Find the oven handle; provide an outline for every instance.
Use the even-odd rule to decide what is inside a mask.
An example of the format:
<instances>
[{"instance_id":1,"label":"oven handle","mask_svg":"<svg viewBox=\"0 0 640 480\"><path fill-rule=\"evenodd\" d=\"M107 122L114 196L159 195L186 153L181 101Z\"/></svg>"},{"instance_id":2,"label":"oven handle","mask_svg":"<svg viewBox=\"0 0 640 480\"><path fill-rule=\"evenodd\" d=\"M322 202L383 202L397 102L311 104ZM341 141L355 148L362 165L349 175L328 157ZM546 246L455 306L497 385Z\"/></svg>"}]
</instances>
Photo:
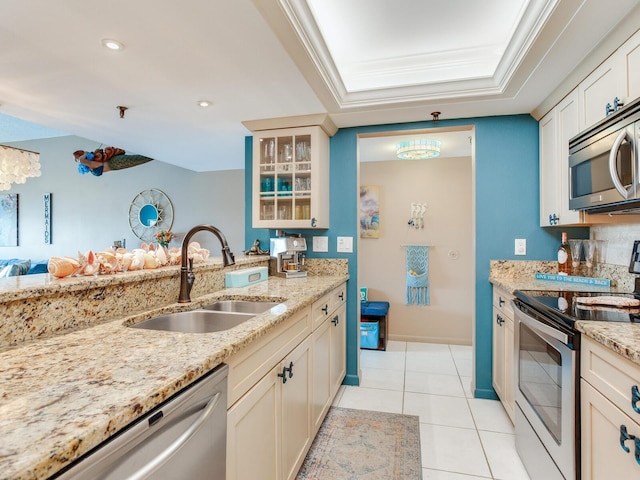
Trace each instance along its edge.
<instances>
[{"instance_id":1,"label":"oven handle","mask_svg":"<svg viewBox=\"0 0 640 480\"><path fill-rule=\"evenodd\" d=\"M616 165L617 154L622 143L627 139L632 145L633 139L625 127L617 136L610 150L609 163L609 170L611 178L616 189L624 199L629 199L630 192L622 184L618 176ZM635 187L632 185L631 190Z\"/></svg>"},{"instance_id":2,"label":"oven handle","mask_svg":"<svg viewBox=\"0 0 640 480\"><path fill-rule=\"evenodd\" d=\"M521 322L540 333L559 341L566 345L570 344L568 335L558 330L535 319L516 307L515 313Z\"/></svg>"}]
</instances>

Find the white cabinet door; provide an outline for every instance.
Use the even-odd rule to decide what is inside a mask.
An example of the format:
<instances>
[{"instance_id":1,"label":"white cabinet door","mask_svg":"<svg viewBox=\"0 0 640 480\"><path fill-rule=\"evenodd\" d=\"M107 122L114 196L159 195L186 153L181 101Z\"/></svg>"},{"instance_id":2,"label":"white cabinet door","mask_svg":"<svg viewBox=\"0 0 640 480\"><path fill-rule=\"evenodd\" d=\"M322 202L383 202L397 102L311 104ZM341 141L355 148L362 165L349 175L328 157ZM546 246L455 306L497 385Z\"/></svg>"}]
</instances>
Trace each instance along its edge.
<instances>
[{"instance_id":1,"label":"white cabinet door","mask_svg":"<svg viewBox=\"0 0 640 480\"><path fill-rule=\"evenodd\" d=\"M540 225L545 226L556 225L557 219L560 215L560 180L558 177L557 154L557 125L556 110L554 109L542 118L539 123L539 147L540 191Z\"/></svg>"},{"instance_id":2,"label":"white cabinet door","mask_svg":"<svg viewBox=\"0 0 640 480\"><path fill-rule=\"evenodd\" d=\"M272 480L277 480L281 478L280 448L281 430L281 380L277 375L279 368L273 368L237 402L227 412L227 480L253 480L257 479Z\"/></svg>"},{"instance_id":3,"label":"white cabinet door","mask_svg":"<svg viewBox=\"0 0 640 480\"><path fill-rule=\"evenodd\" d=\"M622 64L625 75L623 89L624 100L627 104L640 97L640 31L638 31L620 48L617 54L621 57L619 60Z\"/></svg>"},{"instance_id":4,"label":"white cabinet door","mask_svg":"<svg viewBox=\"0 0 640 480\"><path fill-rule=\"evenodd\" d=\"M316 433L320 427L328 410L332 397L331 364L332 325L327 318L313 333L312 337L313 343L313 385L312 420L314 433Z\"/></svg>"},{"instance_id":5,"label":"white cabinet door","mask_svg":"<svg viewBox=\"0 0 640 480\"><path fill-rule=\"evenodd\" d=\"M579 132L578 120L579 112L578 92L575 88L571 93L564 98L554 109L542 118L539 123L540 161L540 226L547 226L576 225L585 223L584 212L569 210L569 166L568 162L569 148L569 140Z\"/></svg>"},{"instance_id":6,"label":"white cabinet door","mask_svg":"<svg viewBox=\"0 0 640 480\"><path fill-rule=\"evenodd\" d=\"M607 116L607 103L613 107L614 99L617 97L624 101L624 89L623 82L624 76L619 55L614 54L606 60L578 85L580 112L579 130L582 131L593 125Z\"/></svg>"},{"instance_id":7,"label":"white cabinet door","mask_svg":"<svg viewBox=\"0 0 640 480\"><path fill-rule=\"evenodd\" d=\"M312 376L311 337L308 337L285 358L281 364L279 373L287 377L285 382L283 376L280 384L282 392L281 418L282 430L282 464L283 478L289 480L295 478L313 439L311 424L311 380Z\"/></svg>"},{"instance_id":8,"label":"white cabinet door","mask_svg":"<svg viewBox=\"0 0 640 480\"><path fill-rule=\"evenodd\" d=\"M336 310L329 321L331 332L331 354L330 358L331 370L330 378L331 384L331 399L333 399L342 383L346 373L346 302L341 307Z\"/></svg>"},{"instance_id":9,"label":"white cabinet door","mask_svg":"<svg viewBox=\"0 0 640 480\"><path fill-rule=\"evenodd\" d=\"M581 452L582 480L600 480L640 478L640 466L635 458L636 445L633 439L624 440L623 431L629 435L640 437L640 425L632 420L601 394L586 381L582 378L581 383ZM629 451L623 450L625 446Z\"/></svg>"},{"instance_id":10,"label":"white cabinet door","mask_svg":"<svg viewBox=\"0 0 640 480\"><path fill-rule=\"evenodd\" d=\"M493 333L492 337L493 341L492 370L492 383L497 395L501 400L505 395L505 351L504 347L505 343L505 335L504 316L501 311L494 307L493 310Z\"/></svg>"}]
</instances>

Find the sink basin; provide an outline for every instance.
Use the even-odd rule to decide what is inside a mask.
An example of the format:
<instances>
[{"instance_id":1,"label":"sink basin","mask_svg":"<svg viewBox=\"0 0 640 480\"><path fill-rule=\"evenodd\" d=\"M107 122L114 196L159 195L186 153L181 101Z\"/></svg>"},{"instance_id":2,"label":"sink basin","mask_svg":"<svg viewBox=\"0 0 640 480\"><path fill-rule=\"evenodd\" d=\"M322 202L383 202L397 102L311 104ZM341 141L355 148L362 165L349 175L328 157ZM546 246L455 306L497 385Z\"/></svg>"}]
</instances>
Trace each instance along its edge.
<instances>
[{"instance_id":1,"label":"sink basin","mask_svg":"<svg viewBox=\"0 0 640 480\"><path fill-rule=\"evenodd\" d=\"M194 311L174 313L151 318L130 326L132 328L189 333L206 333L217 332L227 330L239 325L248 320L255 317L256 313L244 313L207 310L194 310Z\"/></svg>"},{"instance_id":2,"label":"sink basin","mask_svg":"<svg viewBox=\"0 0 640 480\"><path fill-rule=\"evenodd\" d=\"M234 300L221 300L209 305L202 307L206 310L214 311L231 312L246 313L259 314L265 312L281 302L269 301Z\"/></svg>"}]
</instances>

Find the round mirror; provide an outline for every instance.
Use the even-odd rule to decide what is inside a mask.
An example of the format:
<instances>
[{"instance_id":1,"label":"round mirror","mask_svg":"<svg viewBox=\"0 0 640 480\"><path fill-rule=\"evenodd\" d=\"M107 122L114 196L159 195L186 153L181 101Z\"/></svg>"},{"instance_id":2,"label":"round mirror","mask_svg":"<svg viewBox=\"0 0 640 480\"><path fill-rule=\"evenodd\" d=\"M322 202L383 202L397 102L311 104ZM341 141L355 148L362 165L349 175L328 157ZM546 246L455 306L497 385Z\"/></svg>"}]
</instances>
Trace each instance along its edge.
<instances>
[{"instance_id":1,"label":"round mirror","mask_svg":"<svg viewBox=\"0 0 640 480\"><path fill-rule=\"evenodd\" d=\"M155 241L155 235L158 231L163 230L167 231L171 229L173 221L173 208L170 200L162 191L154 189L150 189L141 192L134 198L130 206L129 213L129 221L132 232L141 240L147 242L151 242Z\"/></svg>"},{"instance_id":2,"label":"round mirror","mask_svg":"<svg viewBox=\"0 0 640 480\"><path fill-rule=\"evenodd\" d=\"M157 209L154 205L150 204L146 204L140 209L139 214L139 219L141 224L146 227L150 227L155 226L158 220L158 213Z\"/></svg>"}]
</instances>

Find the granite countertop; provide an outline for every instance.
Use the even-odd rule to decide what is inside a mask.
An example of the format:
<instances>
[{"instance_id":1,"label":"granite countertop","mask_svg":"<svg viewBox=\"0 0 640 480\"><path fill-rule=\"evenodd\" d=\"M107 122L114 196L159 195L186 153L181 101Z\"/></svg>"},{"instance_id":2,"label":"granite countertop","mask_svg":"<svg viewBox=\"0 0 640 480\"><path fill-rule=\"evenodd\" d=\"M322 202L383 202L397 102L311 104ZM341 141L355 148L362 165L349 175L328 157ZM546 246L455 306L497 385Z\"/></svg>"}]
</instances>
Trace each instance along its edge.
<instances>
[{"instance_id":1,"label":"granite countertop","mask_svg":"<svg viewBox=\"0 0 640 480\"><path fill-rule=\"evenodd\" d=\"M632 284L628 278L619 279L613 287L600 287L558 282L535 280L534 272L554 273L553 269L557 268L555 262L524 262L492 261L489 281L494 285L512 294L517 290L530 290L537 291L552 290L601 292L604 296L608 293L630 293L633 289ZM576 327L580 332L635 363L640 365L640 324L634 323L613 323L593 321L576 321ZM614 278L613 275L607 278Z\"/></svg>"},{"instance_id":2,"label":"granite countertop","mask_svg":"<svg viewBox=\"0 0 640 480\"><path fill-rule=\"evenodd\" d=\"M39 479L48 477L213 368L241 349L349 278L345 274L291 279L269 277L267 281L241 288L228 288L198 298L190 304L175 304L29 344L0 353L0 479ZM276 314L269 311L225 332L193 334L133 329L125 326L159 314L196 308L222 298L247 298L281 300L285 307Z\"/></svg>"}]
</instances>

